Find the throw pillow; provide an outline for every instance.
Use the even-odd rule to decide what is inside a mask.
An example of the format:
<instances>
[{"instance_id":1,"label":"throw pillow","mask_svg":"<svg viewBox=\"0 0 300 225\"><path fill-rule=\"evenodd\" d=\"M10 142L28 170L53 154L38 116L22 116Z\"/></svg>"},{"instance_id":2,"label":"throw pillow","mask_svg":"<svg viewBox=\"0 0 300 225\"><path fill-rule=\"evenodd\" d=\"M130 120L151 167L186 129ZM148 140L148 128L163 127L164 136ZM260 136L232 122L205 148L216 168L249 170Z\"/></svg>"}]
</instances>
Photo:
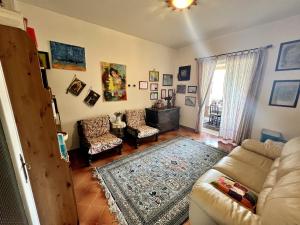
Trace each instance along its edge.
<instances>
[{"instance_id":1,"label":"throw pillow","mask_svg":"<svg viewBox=\"0 0 300 225\"><path fill-rule=\"evenodd\" d=\"M239 183L235 181L230 178L222 176L215 181L211 182L212 185L219 190L225 194L232 198L238 202L243 206L255 213L257 198L256 194L251 191L247 188Z\"/></svg>"}]
</instances>

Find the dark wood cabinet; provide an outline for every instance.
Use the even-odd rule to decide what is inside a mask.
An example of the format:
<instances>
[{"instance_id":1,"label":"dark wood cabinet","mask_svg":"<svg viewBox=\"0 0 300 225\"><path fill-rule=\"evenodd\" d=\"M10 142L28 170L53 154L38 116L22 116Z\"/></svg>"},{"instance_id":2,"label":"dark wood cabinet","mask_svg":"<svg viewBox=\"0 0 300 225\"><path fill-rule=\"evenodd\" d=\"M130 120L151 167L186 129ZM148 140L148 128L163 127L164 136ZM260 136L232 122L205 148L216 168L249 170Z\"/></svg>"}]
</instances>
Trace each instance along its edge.
<instances>
[{"instance_id":1,"label":"dark wood cabinet","mask_svg":"<svg viewBox=\"0 0 300 225\"><path fill-rule=\"evenodd\" d=\"M179 123L180 109L179 107L176 107L172 108L164 109L146 108L146 122L148 125L159 129L161 134L162 133L167 131L179 129Z\"/></svg>"}]
</instances>

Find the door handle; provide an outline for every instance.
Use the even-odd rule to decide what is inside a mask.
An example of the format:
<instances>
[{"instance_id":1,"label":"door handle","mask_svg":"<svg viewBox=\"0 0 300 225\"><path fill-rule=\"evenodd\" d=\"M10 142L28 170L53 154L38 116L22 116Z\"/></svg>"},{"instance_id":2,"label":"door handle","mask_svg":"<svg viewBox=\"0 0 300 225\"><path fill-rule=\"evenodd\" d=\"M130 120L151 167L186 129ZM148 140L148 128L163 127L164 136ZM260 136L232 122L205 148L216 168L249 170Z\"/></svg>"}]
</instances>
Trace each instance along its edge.
<instances>
[{"instance_id":1,"label":"door handle","mask_svg":"<svg viewBox=\"0 0 300 225\"><path fill-rule=\"evenodd\" d=\"M31 168L30 164L24 162L24 160L21 154L20 155L20 159L22 167L23 172L25 179L26 183L28 182L28 178L27 169L30 170Z\"/></svg>"}]
</instances>

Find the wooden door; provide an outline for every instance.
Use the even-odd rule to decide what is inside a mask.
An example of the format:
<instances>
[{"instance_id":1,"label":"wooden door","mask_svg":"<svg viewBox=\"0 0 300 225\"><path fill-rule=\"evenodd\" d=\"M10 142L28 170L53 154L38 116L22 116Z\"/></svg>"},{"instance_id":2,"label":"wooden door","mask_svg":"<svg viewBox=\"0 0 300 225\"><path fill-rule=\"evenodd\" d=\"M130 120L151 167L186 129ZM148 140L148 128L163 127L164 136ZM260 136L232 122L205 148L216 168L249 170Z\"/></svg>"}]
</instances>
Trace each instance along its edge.
<instances>
[{"instance_id":1,"label":"wooden door","mask_svg":"<svg viewBox=\"0 0 300 225\"><path fill-rule=\"evenodd\" d=\"M11 102L26 162L32 167L28 172L39 216L42 225L73 225L78 224L78 219L71 174L69 164L64 161L60 157L56 133L56 127L51 106L51 98L48 90L43 88L40 71L37 52L36 48L25 32L17 28L0 25L0 57Z\"/></svg>"}]
</instances>

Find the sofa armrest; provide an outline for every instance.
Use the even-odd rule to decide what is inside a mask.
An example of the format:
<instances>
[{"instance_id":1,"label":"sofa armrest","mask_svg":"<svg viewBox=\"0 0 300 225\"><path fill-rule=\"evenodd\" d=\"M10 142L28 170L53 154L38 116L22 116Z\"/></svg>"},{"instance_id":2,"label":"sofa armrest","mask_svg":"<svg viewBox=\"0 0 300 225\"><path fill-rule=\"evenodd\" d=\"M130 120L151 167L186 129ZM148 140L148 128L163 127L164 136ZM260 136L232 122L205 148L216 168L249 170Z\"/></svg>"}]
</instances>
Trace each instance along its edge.
<instances>
[{"instance_id":1,"label":"sofa armrest","mask_svg":"<svg viewBox=\"0 0 300 225\"><path fill-rule=\"evenodd\" d=\"M208 183L199 183L194 186L191 195L191 200L193 203L193 205L197 205L207 215L214 221L218 224L235 225L261 225L260 217L244 207L231 198L226 195ZM202 224L200 220L198 224Z\"/></svg>"},{"instance_id":2,"label":"sofa armrest","mask_svg":"<svg viewBox=\"0 0 300 225\"><path fill-rule=\"evenodd\" d=\"M280 157L282 149L284 145L283 143L275 142L271 140L267 140L267 141L263 143L257 140L253 139L247 139L243 141L241 146L246 149L253 152L263 155L273 160L279 157Z\"/></svg>"}]
</instances>

